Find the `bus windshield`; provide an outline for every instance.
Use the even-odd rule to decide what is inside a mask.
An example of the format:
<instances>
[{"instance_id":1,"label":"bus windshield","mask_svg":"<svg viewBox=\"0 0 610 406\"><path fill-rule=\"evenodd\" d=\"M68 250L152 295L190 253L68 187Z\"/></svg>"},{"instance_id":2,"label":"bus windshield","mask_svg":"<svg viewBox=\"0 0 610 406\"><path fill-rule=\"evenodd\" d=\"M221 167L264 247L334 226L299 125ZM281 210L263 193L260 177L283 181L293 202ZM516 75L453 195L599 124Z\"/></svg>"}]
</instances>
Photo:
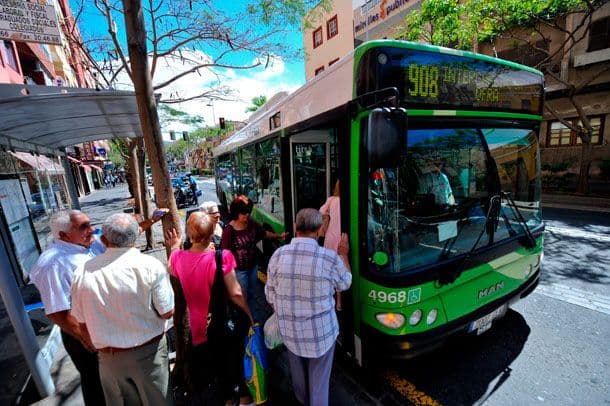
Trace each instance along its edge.
<instances>
[{"instance_id":1,"label":"bus windshield","mask_svg":"<svg viewBox=\"0 0 610 406\"><path fill-rule=\"evenodd\" d=\"M371 270L380 273L400 273L411 272L439 261L474 252L479 248L527 233L526 227L531 230L542 225L540 205L541 182L539 176L539 155L537 139L534 130L519 128L427 128L423 129L410 129L406 135L407 148L396 167L368 168L368 248ZM497 208L490 210L494 196L505 196Z\"/></svg>"}]
</instances>

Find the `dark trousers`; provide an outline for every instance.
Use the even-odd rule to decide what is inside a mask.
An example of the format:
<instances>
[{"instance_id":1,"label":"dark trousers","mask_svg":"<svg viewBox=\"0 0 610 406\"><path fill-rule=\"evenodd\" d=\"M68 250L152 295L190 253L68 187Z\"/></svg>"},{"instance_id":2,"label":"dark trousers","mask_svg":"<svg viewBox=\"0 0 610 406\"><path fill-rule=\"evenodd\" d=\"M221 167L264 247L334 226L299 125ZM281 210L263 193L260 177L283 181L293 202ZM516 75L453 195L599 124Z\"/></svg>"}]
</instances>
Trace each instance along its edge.
<instances>
[{"instance_id":1,"label":"dark trousers","mask_svg":"<svg viewBox=\"0 0 610 406\"><path fill-rule=\"evenodd\" d=\"M214 345L208 342L192 347L192 366L191 373L194 392L208 392L208 395L213 395L220 404L224 404L228 400L233 400L237 396L249 396L249 390L245 383L243 362L245 347L245 336L227 337L222 344ZM211 405L216 404L208 399L206 402L201 401L201 404Z\"/></svg>"},{"instance_id":2,"label":"dark trousers","mask_svg":"<svg viewBox=\"0 0 610 406\"><path fill-rule=\"evenodd\" d=\"M99 365L96 353L89 352L81 343L81 342L70 335L62 331L61 334L64 347L72 360L81 377L81 385L84 402L86 406L105 406L105 401L104 394L101 384L99 372Z\"/></svg>"},{"instance_id":3,"label":"dark trousers","mask_svg":"<svg viewBox=\"0 0 610 406\"><path fill-rule=\"evenodd\" d=\"M301 357L288 350L287 353L292 380L293 388L296 397L299 402L306 406L327 406L329 403L329 390L331 373L333 362L335 343L331 348L319 358L309 358Z\"/></svg>"}]
</instances>

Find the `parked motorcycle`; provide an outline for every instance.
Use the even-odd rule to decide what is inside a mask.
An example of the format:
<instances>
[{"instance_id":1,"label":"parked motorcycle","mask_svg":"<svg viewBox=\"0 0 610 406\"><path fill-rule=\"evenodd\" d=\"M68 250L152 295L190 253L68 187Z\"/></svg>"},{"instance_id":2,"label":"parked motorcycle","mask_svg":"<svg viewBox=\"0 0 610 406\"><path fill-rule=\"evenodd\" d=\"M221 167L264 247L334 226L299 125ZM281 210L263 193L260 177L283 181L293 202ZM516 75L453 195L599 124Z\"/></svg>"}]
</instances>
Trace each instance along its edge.
<instances>
[{"instance_id":1,"label":"parked motorcycle","mask_svg":"<svg viewBox=\"0 0 610 406\"><path fill-rule=\"evenodd\" d=\"M193 205L197 205L198 201L197 195L201 193L198 189L197 192L193 193L192 189L185 184L182 180L178 178L172 179L172 183L174 190L174 195L176 203L178 208L187 207Z\"/></svg>"}]
</instances>

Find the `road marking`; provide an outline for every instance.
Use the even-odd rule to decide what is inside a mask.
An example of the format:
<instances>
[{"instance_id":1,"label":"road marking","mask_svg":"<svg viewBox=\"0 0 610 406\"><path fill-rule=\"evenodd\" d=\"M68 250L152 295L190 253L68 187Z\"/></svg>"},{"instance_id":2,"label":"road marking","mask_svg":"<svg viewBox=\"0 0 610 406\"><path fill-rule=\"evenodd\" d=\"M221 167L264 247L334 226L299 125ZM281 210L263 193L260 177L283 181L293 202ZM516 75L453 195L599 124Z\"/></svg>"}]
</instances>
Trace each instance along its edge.
<instances>
[{"instance_id":1,"label":"road marking","mask_svg":"<svg viewBox=\"0 0 610 406\"><path fill-rule=\"evenodd\" d=\"M546 226L545 230L553 234L557 234L559 235L586 239L591 240L596 240L600 242L610 242L610 235L600 234L595 233L576 229L570 229L559 227L550 226Z\"/></svg>"},{"instance_id":2,"label":"road marking","mask_svg":"<svg viewBox=\"0 0 610 406\"><path fill-rule=\"evenodd\" d=\"M549 297L553 298L573 304L606 314L610 315L610 297L608 296L600 295L590 291L585 291L561 284L553 283L555 284L547 285L539 284L535 291Z\"/></svg>"},{"instance_id":3,"label":"road marking","mask_svg":"<svg viewBox=\"0 0 610 406\"><path fill-rule=\"evenodd\" d=\"M441 406L441 404L424 392L418 390L414 384L399 375L393 371L386 370L382 372L382 376L391 386L391 387L412 404L420 406Z\"/></svg>"}]
</instances>

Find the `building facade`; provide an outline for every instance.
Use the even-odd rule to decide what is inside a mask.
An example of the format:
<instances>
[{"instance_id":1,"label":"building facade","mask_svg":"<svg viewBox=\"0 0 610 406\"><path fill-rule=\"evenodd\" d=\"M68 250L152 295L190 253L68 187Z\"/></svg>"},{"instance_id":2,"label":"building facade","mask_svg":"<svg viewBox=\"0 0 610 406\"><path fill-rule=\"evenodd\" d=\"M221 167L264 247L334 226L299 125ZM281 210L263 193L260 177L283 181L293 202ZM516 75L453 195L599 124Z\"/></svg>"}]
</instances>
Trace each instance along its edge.
<instances>
[{"instance_id":1,"label":"building facade","mask_svg":"<svg viewBox=\"0 0 610 406\"><path fill-rule=\"evenodd\" d=\"M306 80L309 80L322 72L354 48L352 9L352 4L347 0L339 1L331 1L331 10L326 10L321 4L315 7L303 18L303 42L305 57L305 66Z\"/></svg>"}]
</instances>

